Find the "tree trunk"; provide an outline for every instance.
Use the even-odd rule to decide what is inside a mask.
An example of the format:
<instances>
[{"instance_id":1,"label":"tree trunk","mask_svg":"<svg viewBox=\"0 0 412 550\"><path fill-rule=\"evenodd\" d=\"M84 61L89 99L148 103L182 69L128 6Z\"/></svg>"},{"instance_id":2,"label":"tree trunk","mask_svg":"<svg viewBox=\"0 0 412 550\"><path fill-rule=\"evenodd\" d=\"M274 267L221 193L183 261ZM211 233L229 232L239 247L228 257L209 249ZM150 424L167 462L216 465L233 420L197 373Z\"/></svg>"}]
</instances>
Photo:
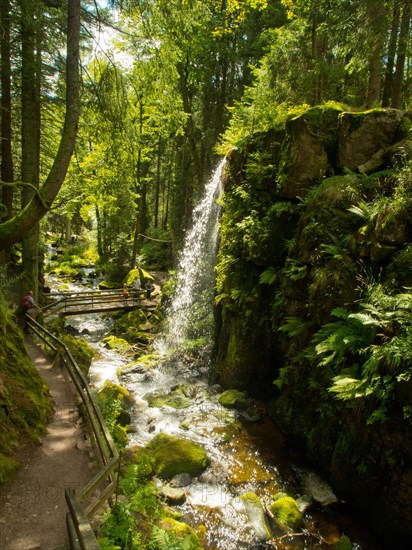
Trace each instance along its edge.
<instances>
[{"instance_id":1,"label":"tree trunk","mask_svg":"<svg viewBox=\"0 0 412 550\"><path fill-rule=\"evenodd\" d=\"M79 114L79 47L80 25L80 0L68 0L68 19L66 73L67 80L66 91L66 114L59 147L52 166L46 180L24 209L15 216L0 225L0 250L5 249L18 242L31 230L50 209L58 193L66 175L75 144Z\"/></svg>"},{"instance_id":2,"label":"tree trunk","mask_svg":"<svg viewBox=\"0 0 412 550\"><path fill-rule=\"evenodd\" d=\"M368 19L370 23L371 37L371 55L369 61L369 74L368 91L366 101L366 108L370 108L379 103L380 99L382 79L382 65L383 51L385 40L387 24L387 14L385 4L380 0L373 0L368 2Z\"/></svg>"},{"instance_id":3,"label":"tree trunk","mask_svg":"<svg viewBox=\"0 0 412 550\"><path fill-rule=\"evenodd\" d=\"M12 153L12 129L11 106L11 61L10 38L11 19L10 10L10 4L9 0L2 0L0 3L0 28L2 29L1 38L1 111L1 179L4 183L12 183L14 179L14 173ZM7 220L11 218L13 213L12 209L13 203L13 187L3 187L1 198L4 209L2 219Z\"/></svg>"},{"instance_id":4,"label":"tree trunk","mask_svg":"<svg viewBox=\"0 0 412 550\"><path fill-rule=\"evenodd\" d=\"M145 231L144 222L146 214L146 183L142 184L141 171L141 152L143 128L143 103L140 99L139 106L139 144L136 171L136 192L140 195L136 201L136 215L134 229L133 248L130 267L133 269L137 266L137 255L141 239L140 236Z\"/></svg>"},{"instance_id":5,"label":"tree trunk","mask_svg":"<svg viewBox=\"0 0 412 550\"><path fill-rule=\"evenodd\" d=\"M159 211L160 189L161 157L162 141L160 137L159 138L158 144L157 159L156 177L155 188L155 201L154 224L154 228L158 228Z\"/></svg>"},{"instance_id":6,"label":"tree trunk","mask_svg":"<svg viewBox=\"0 0 412 550\"><path fill-rule=\"evenodd\" d=\"M388 49L387 62L385 74L385 80L382 104L383 107L389 107L392 95L393 77L397 42L398 38L400 14L400 6L397 0L395 1L392 18L391 31Z\"/></svg>"},{"instance_id":7,"label":"tree trunk","mask_svg":"<svg viewBox=\"0 0 412 550\"><path fill-rule=\"evenodd\" d=\"M21 85L22 101L22 116L21 139L22 154L21 181L31 185L23 188L21 196L22 210L30 203L39 184L39 157L40 145L39 141L40 117L40 78L41 56L38 47L37 33L41 32L34 3L30 0L21 0L21 25L22 55ZM39 261L38 253L39 247L39 226L37 222L22 240L22 268L27 292L31 287L37 300L38 299Z\"/></svg>"},{"instance_id":8,"label":"tree trunk","mask_svg":"<svg viewBox=\"0 0 412 550\"><path fill-rule=\"evenodd\" d=\"M178 71L180 79L180 88L184 112L188 115L185 130L186 135L188 140L195 172L196 181L198 190L202 188L203 178L201 164L196 142L195 131L195 127L193 121L193 115L191 107L190 95L188 87L188 60L185 67L182 65L178 66Z\"/></svg>"},{"instance_id":9,"label":"tree trunk","mask_svg":"<svg viewBox=\"0 0 412 550\"><path fill-rule=\"evenodd\" d=\"M411 0L404 0L403 3L402 14L402 18L399 39L395 73L394 77L392 97L391 106L395 108L401 108L403 78L407 47L410 24L411 8Z\"/></svg>"}]
</instances>

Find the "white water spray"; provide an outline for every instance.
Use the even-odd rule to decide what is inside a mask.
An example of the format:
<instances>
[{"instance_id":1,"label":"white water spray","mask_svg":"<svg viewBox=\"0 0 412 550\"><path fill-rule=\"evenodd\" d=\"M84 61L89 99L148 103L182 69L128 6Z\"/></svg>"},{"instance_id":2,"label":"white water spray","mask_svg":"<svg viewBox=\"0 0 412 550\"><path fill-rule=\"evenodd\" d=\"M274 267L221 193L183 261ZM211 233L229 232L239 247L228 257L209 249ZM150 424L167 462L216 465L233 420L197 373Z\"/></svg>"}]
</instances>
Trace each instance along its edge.
<instances>
[{"instance_id":1,"label":"white water spray","mask_svg":"<svg viewBox=\"0 0 412 550\"><path fill-rule=\"evenodd\" d=\"M167 312L167 327L165 333L156 343L156 347L163 355L172 350L177 350L187 339L210 338L212 329L214 278L214 270L218 232L217 224L220 210L216 200L221 196L222 188L221 175L225 162L224 158L219 164L210 180L206 186L204 196L193 212L193 226L185 239L184 246L179 258L174 296Z\"/></svg>"}]
</instances>

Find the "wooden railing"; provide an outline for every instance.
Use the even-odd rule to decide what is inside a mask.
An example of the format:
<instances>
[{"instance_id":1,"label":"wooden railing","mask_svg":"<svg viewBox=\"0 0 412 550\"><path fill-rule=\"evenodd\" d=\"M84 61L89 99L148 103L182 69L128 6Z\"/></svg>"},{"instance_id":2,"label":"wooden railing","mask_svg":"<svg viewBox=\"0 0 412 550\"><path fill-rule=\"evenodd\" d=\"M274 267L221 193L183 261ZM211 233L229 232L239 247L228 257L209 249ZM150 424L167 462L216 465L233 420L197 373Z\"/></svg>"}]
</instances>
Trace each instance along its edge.
<instances>
[{"instance_id":1,"label":"wooden railing","mask_svg":"<svg viewBox=\"0 0 412 550\"><path fill-rule=\"evenodd\" d=\"M104 504L117 489L116 476L114 472L119 466L120 459L99 407L92 393L87 379L77 364L70 351L65 344L35 320L26 315L26 322L32 333L42 340L57 356L64 365L75 387L84 409L85 416L89 422L92 437L96 446L98 460L101 464L101 469L81 491L77 496L70 487L65 490L65 496L69 511L66 517L69 545L70 550L98 550L99 546L91 526L90 521L99 508ZM100 494L98 499L90 500L93 496L99 488Z\"/></svg>"}]
</instances>

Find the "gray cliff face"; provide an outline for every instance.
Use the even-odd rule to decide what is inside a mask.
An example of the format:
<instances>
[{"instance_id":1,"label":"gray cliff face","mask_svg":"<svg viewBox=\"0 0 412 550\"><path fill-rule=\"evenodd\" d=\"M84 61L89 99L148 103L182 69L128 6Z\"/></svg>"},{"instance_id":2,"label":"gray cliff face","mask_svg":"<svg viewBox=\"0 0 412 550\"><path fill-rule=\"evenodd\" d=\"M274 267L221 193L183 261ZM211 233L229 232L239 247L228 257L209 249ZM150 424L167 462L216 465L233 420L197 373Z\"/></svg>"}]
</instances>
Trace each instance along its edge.
<instances>
[{"instance_id":1,"label":"gray cliff face","mask_svg":"<svg viewBox=\"0 0 412 550\"><path fill-rule=\"evenodd\" d=\"M401 359L398 366L403 376L393 367L380 366L375 376L389 391L384 396L375 389L352 399L337 400L329 390L335 377L349 372L353 379L365 379L372 387L374 378L363 369L361 348L372 355L379 346L407 338L401 314L397 322L383 322L385 301L412 286L412 186L405 171L399 179L399 161L408 147L407 138L412 115L392 109L350 113L334 108L318 107L288 121L284 130L257 134L243 148L232 152L227 162L217 275L215 364L211 378L226 387L245 389L263 398L272 398L271 407L277 423L305 447L311 459L322 469L342 498L348 498L385 533L402 543L412 537L412 450L411 427L406 412L412 401L412 385ZM350 314L360 319L367 299L376 304L367 313L375 317L375 329L363 326L358 347L342 342L331 359L325 360L313 342L320 342L322 331L353 328ZM383 299L375 298L380 291Z\"/></svg>"}]
</instances>

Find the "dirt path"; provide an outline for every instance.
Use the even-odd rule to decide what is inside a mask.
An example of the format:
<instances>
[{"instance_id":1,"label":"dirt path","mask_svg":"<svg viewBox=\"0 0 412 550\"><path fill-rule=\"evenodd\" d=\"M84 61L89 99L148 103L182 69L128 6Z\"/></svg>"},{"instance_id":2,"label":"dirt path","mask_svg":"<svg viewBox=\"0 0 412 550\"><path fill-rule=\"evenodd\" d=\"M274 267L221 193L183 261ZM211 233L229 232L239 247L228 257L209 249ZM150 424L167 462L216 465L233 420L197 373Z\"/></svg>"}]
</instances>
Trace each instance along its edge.
<instances>
[{"instance_id":1,"label":"dirt path","mask_svg":"<svg viewBox=\"0 0 412 550\"><path fill-rule=\"evenodd\" d=\"M23 450L21 455L22 465L16 478L11 482L0 487L0 550L61 550L67 548L66 524L65 520L67 508L63 492L67 486L80 490L92 477L96 469L86 445L76 404L74 386L66 378L62 369L53 366L46 354L28 337L25 342L27 351L48 385L51 400L54 404L54 412L41 443L38 447Z\"/></svg>"}]
</instances>

